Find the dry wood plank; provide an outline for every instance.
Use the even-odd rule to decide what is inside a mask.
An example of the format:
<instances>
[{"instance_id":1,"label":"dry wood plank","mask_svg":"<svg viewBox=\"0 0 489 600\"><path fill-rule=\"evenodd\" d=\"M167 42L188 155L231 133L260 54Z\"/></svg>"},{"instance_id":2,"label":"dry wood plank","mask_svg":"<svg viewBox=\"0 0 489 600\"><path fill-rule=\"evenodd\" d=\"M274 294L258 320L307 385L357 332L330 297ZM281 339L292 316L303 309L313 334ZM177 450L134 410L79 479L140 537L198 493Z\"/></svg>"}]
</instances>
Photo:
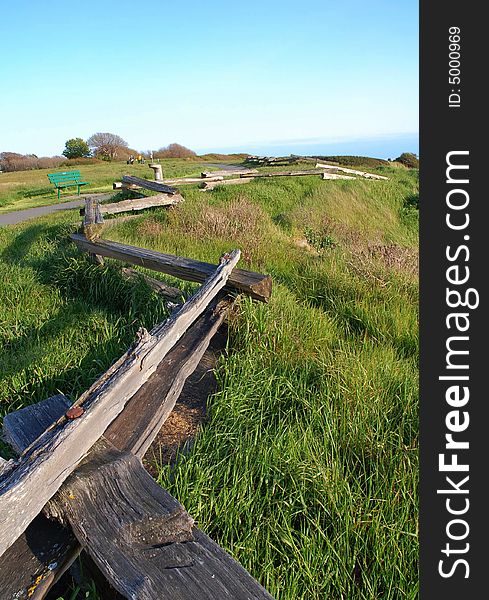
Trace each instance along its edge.
<instances>
[{"instance_id":1,"label":"dry wood plank","mask_svg":"<svg viewBox=\"0 0 489 600\"><path fill-rule=\"evenodd\" d=\"M229 179L215 182L208 179L202 181L199 187L202 190L211 190L218 186L235 185L247 184L253 181L253 178L245 178Z\"/></svg>"},{"instance_id":2,"label":"dry wood plank","mask_svg":"<svg viewBox=\"0 0 489 600\"><path fill-rule=\"evenodd\" d=\"M100 204L98 200L92 197L87 197L85 200L85 205L83 225L83 231L85 236L89 239L96 239L100 234L103 229L103 217L100 211ZM95 253L89 253L90 260L96 264L100 265L104 264L103 258L99 255Z\"/></svg>"},{"instance_id":3,"label":"dry wood plank","mask_svg":"<svg viewBox=\"0 0 489 600\"><path fill-rule=\"evenodd\" d=\"M335 166L322 163L317 163L315 168L326 169L332 169L336 171L339 171L351 174L356 175L369 179L384 180L388 180L388 178L384 176L379 175L361 171L343 167L335 165Z\"/></svg>"},{"instance_id":4,"label":"dry wood plank","mask_svg":"<svg viewBox=\"0 0 489 600\"><path fill-rule=\"evenodd\" d=\"M5 599L43 598L48 589L59 579L80 553L81 548L71 530L64 527L40 514L32 521L26 530L0 558L0 598ZM72 403L63 395L60 394L6 415L3 422L3 437L16 453L20 454L40 435L66 412Z\"/></svg>"},{"instance_id":5,"label":"dry wood plank","mask_svg":"<svg viewBox=\"0 0 489 600\"><path fill-rule=\"evenodd\" d=\"M181 178L167 179L162 183L176 185L200 183L202 178L190 177L186 178ZM211 180L216 181L221 181L225 178L223 176L219 176L215 175L217 176L211 177Z\"/></svg>"},{"instance_id":6,"label":"dry wood plank","mask_svg":"<svg viewBox=\"0 0 489 600\"><path fill-rule=\"evenodd\" d=\"M244 174L258 173L258 170L254 169L245 168L243 169L233 169L214 171L207 171L201 172L201 178L210 179L220 176L224 178L227 177L235 177Z\"/></svg>"},{"instance_id":7,"label":"dry wood plank","mask_svg":"<svg viewBox=\"0 0 489 600\"><path fill-rule=\"evenodd\" d=\"M137 177L133 176L122 176L122 183L135 186L140 187L154 191L170 194L177 194L178 190L163 183L155 181L152 181Z\"/></svg>"},{"instance_id":8,"label":"dry wood plank","mask_svg":"<svg viewBox=\"0 0 489 600\"><path fill-rule=\"evenodd\" d=\"M322 175L323 171L315 169L308 170L288 171L281 171L271 172L252 174L244 174L240 175L241 178L254 177L258 178L263 177L278 177L301 176Z\"/></svg>"},{"instance_id":9,"label":"dry wood plank","mask_svg":"<svg viewBox=\"0 0 489 600\"><path fill-rule=\"evenodd\" d=\"M226 597L238 600L268 599L272 598L260 584L225 552L210 541L193 526L193 520L178 501L156 484L135 456L119 451L104 439L99 440L87 459L67 480L65 484L50 504L54 514L70 524L76 536L113 587L125 597L140 600L153 600L160 598L207 600Z\"/></svg>"},{"instance_id":10,"label":"dry wood plank","mask_svg":"<svg viewBox=\"0 0 489 600\"><path fill-rule=\"evenodd\" d=\"M226 301L212 303L159 364L156 371L128 402L125 408L111 424L104 434L118 449L132 452L141 458L157 434L174 405L188 376L194 371L215 332L227 314L230 304ZM9 549L0 558L0 598L26 598L28 589L37 581L43 586L36 586L36 597L43 598L50 587L79 555L81 548L69 528L62 529L58 524L39 515ZM61 394L5 416L3 427L4 438L17 453L21 453L40 435L63 415L71 404L67 398ZM134 434L137 430L140 436Z\"/></svg>"},{"instance_id":11,"label":"dry wood plank","mask_svg":"<svg viewBox=\"0 0 489 600\"><path fill-rule=\"evenodd\" d=\"M84 462L66 481L49 505L50 514L70 526L104 575L123 597L141 600L158 598L203 599L226 597L238 599L269 599L273 598L241 566L207 536L192 525L193 521L178 502L154 482L135 458L116 450L104 437L97 442ZM23 409L23 419L9 419L7 428L20 424L27 431L39 429L36 413L32 428L28 422L29 409ZM15 429L9 431L9 437L19 451L30 439ZM42 598L50 582L49 575L35 588L36 597ZM118 433L119 442L124 442L124 429ZM214 311L213 315L221 319L222 313Z\"/></svg>"},{"instance_id":12,"label":"dry wood plank","mask_svg":"<svg viewBox=\"0 0 489 600\"><path fill-rule=\"evenodd\" d=\"M107 257L123 261L190 281L201 282L216 268L212 264L167 254L106 240L98 239L95 243L78 234L74 234L70 237L80 250L88 252L95 252ZM229 277L226 289L244 293L259 301L267 302L271 296L272 281L270 276L240 269L235 269Z\"/></svg>"},{"instance_id":13,"label":"dry wood plank","mask_svg":"<svg viewBox=\"0 0 489 600\"><path fill-rule=\"evenodd\" d=\"M129 199L118 202L108 204L100 205L100 212L104 215L109 215L123 212L144 210L144 209L148 208L173 205L183 201L183 197L179 194L164 194L162 193L157 195L148 197L133 199Z\"/></svg>"},{"instance_id":14,"label":"dry wood plank","mask_svg":"<svg viewBox=\"0 0 489 600\"><path fill-rule=\"evenodd\" d=\"M228 314L231 302L223 300L211 306L189 329L181 340L160 363L156 371L146 383L128 402L123 412L111 424L103 435L121 450L129 451L142 458L153 441L173 408L182 390L186 380L195 370L208 346L211 339Z\"/></svg>"},{"instance_id":15,"label":"dry wood plank","mask_svg":"<svg viewBox=\"0 0 489 600\"><path fill-rule=\"evenodd\" d=\"M325 180L353 180L357 179L355 177L343 175L324 172L322 175L322 179Z\"/></svg>"},{"instance_id":16,"label":"dry wood plank","mask_svg":"<svg viewBox=\"0 0 489 600\"><path fill-rule=\"evenodd\" d=\"M152 374L162 359L226 284L229 275L240 257L240 252L236 250L224 257L216 271L186 303L164 323L154 328L151 333L143 331L139 342L122 357L77 400L77 406L83 404L84 412L80 417L73 420L64 419L37 439L22 455L16 467L0 479L0 556L22 533L60 487L62 483L122 409L130 398Z\"/></svg>"},{"instance_id":17,"label":"dry wood plank","mask_svg":"<svg viewBox=\"0 0 489 600\"><path fill-rule=\"evenodd\" d=\"M12 460L5 460L4 458L0 457L0 476L1 476L5 474L9 471L15 466L15 462Z\"/></svg>"},{"instance_id":18,"label":"dry wood plank","mask_svg":"<svg viewBox=\"0 0 489 600\"><path fill-rule=\"evenodd\" d=\"M64 527L41 514L37 516L24 533L16 541L0 558L0 598L7 600L13 599L18 600L43 598L51 586L56 582L79 555L81 548L71 530Z\"/></svg>"}]
</instances>

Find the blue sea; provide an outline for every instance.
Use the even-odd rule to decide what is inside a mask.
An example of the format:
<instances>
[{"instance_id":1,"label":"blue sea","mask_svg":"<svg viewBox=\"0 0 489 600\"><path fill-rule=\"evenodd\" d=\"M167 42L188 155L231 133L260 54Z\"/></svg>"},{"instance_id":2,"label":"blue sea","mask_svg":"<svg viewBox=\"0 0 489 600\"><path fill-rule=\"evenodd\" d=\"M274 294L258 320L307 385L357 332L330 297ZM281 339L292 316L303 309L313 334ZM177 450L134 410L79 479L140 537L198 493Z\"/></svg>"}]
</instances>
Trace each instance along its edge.
<instances>
[{"instance_id":1,"label":"blue sea","mask_svg":"<svg viewBox=\"0 0 489 600\"><path fill-rule=\"evenodd\" d=\"M210 152L235 153L239 152L265 156L286 156L291 154L306 155L355 155L386 159L394 159L404 152L409 152L419 155L419 134L402 134L371 138L367 138L337 141L333 142L313 140L304 140L249 144L229 147L198 149L199 154Z\"/></svg>"}]
</instances>

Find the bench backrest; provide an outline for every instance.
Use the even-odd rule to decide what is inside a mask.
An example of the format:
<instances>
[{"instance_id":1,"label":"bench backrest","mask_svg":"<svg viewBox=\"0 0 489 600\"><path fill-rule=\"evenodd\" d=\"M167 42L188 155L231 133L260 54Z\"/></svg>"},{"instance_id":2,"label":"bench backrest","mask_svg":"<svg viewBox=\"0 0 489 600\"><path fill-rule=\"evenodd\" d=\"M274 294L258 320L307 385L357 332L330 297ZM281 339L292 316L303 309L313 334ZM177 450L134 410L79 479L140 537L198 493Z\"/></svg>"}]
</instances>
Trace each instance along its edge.
<instances>
[{"instance_id":1,"label":"bench backrest","mask_svg":"<svg viewBox=\"0 0 489 600\"><path fill-rule=\"evenodd\" d=\"M71 171L67 172L59 172L48 174L49 181L53 184L60 184L77 183L82 180L81 176L79 171Z\"/></svg>"}]
</instances>

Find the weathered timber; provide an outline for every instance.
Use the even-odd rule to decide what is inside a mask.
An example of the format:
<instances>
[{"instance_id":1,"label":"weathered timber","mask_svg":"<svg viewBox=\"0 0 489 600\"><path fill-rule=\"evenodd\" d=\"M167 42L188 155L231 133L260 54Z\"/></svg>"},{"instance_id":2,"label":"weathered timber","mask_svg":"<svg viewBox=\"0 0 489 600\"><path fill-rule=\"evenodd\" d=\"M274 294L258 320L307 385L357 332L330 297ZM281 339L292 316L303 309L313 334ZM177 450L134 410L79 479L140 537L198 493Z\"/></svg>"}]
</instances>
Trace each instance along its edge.
<instances>
[{"instance_id":1,"label":"weathered timber","mask_svg":"<svg viewBox=\"0 0 489 600\"><path fill-rule=\"evenodd\" d=\"M167 274L186 280L197 282L201 282L216 268L212 264L167 254L106 240L89 241L83 236L74 234L70 237L80 250L98 253L106 257L123 261ZM249 295L256 300L267 302L271 296L272 281L270 276L240 269L236 269L231 273L225 289L238 291Z\"/></svg>"},{"instance_id":2,"label":"weathered timber","mask_svg":"<svg viewBox=\"0 0 489 600\"><path fill-rule=\"evenodd\" d=\"M357 179L355 177L343 175L324 172L322 175L322 179L325 180L353 180Z\"/></svg>"},{"instance_id":3,"label":"weathered timber","mask_svg":"<svg viewBox=\"0 0 489 600\"><path fill-rule=\"evenodd\" d=\"M207 310L189 329L179 342L160 363L156 371L129 401L124 410L110 425L104 435L109 440L119 449L128 451L142 458L153 441L172 410L189 375L194 372L208 346L211 339L228 314L231 302L223 300L214 306L210 305Z\"/></svg>"},{"instance_id":4,"label":"weathered timber","mask_svg":"<svg viewBox=\"0 0 489 600\"><path fill-rule=\"evenodd\" d=\"M59 419L70 408L72 404L68 398L62 394L58 394L40 402L18 410L8 414L4 417L3 424L3 438L12 448L19 455L48 428L51 424Z\"/></svg>"},{"instance_id":5,"label":"weathered timber","mask_svg":"<svg viewBox=\"0 0 489 600\"><path fill-rule=\"evenodd\" d=\"M100 204L98 200L88 196L85 200L85 205L83 225L83 231L87 239L96 239L100 234L103 229L103 217L100 211ZM103 265L104 263L103 258L95 253L89 253L90 260L96 264Z\"/></svg>"},{"instance_id":6,"label":"weathered timber","mask_svg":"<svg viewBox=\"0 0 489 600\"><path fill-rule=\"evenodd\" d=\"M209 306L159 364L155 372L127 403L125 408L111 424L104 434L117 448L134 453L141 458L157 434L174 405L187 377L192 373L201 359L212 337L227 314L230 305L225 301L215 301ZM37 580L41 585L36 586L36 597L43 598L49 588L79 555L81 548L69 528L62 528L55 522L39 515L9 549L0 558L0 598L27 598L27 591ZM5 416L3 424L4 438L19 455L44 431L61 417L71 405L68 399L60 394Z\"/></svg>"},{"instance_id":7,"label":"weathered timber","mask_svg":"<svg viewBox=\"0 0 489 600\"><path fill-rule=\"evenodd\" d=\"M81 548L72 532L54 521L41 514L32 521L26 530L0 558L0 598L22 600L27 598L42 599L49 589L62 575L80 553ZM17 454L21 454L27 447L51 425L61 417L72 404L62 393L9 414L3 420L3 438Z\"/></svg>"},{"instance_id":8,"label":"weathered timber","mask_svg":"<svg viewBox=\"0 0 489 600\"><path fill-rule=\"evenodd\" d=\"M156 369L158 364L225 285L230 273L239 259L240 252L236 250L224 258L215 272L183 306L164 323L154 328L151 333L143 331L140 341L124 355L77 400L76 405L83 404L84 412L80 417L73 420L64 419L39 437L22 455L16 467L0 479L0 556L22 533L50 498L54 495L68 475L74 470L81 459L124 407L126 403ZM21 504L23 511L17 510Z\"/></svg>"},{"instance_id":9,"label":"weathered timber","mask_svg":"<svg viewBox=\"0 0 489 600\"><path fill-rule=\"evenodd\" d=\"M209 179L202 181L199 187L202 190L211 190L218 186L222 185L226 186L227 185L235 185L246 184L252 182L254 178L244 178L230 179L219 181L213 181Z\"/></svg>"},{"instance_id":10,"label":"weathered timber","mask_svg":"<svg viewBox=\"0 0 489 600\"><path fill-rule=\"evenodd\" d=\"M179 194L164 194L162 193L158 195L134 199L129 199L114 203L100 205L100 211L102 215L108 215L131 211L139 211L148 208L173 205L183 201L183 197Z\"/></svg>"},{"instance_id":11,"label":"weathered timber","mask_svg":"<svg viewBox=\"0 0 489 600\"><path fill-rule=\"evenodd\" d=\"M379 175L361 171L335 165L329 165L322 163L317 163L315 168L326 169L332 169L336 171L339 171L356 175L369 179L388 180L388 178L384 176Z\"/></svg>"},{"instance_id":12,"label":"weathered timber","mask_svg":"<svg viewBox=\"0 0 489 600\"><path fill-rule=\"evenodd\" d=\"M49 505L49 513L69 525L109 582L123 597L145 600L160 598L178 598L182 600L225 598L267 600L273 598L241 566L207 536L192 525L193 521L178 502L158 486L144 470L136 458L115 449L104 437L96 443L83 463L66 481ZM34 598L43 598L52 577L50 573L31 589ZM31 428L25 414L20 423L28 432L39 427L36 414ZM29 438L22 434L16 443L16 430L8 432L10 439L17 444L29 443ZM118 438L121 443L124 438L124 431L120 430ZM15 419L11 419L7 426L15 425Z\"/></svg>"},{"instance_id":13,"label":"weathered timber","mask_svg":"<svg viewBox=\"0 0 489 600\"><path fill-rule=\"evenodd\" d=\"M170 194L174 194L179 193L177 189L160 182L148 180L133 176L123 176L121 183L135 186L140 187L154 191Z\"/></svg>"},{"instance_id":14,"label":"weathered timber","mask_svg":"<svg viewBox=\"0 0 489 600\"><path fill-rule=\"evenodd\" d=\"M0 558L0 598L7 600L28 600L43 598L51 586L56 582L79 555L81 548L73 533L67 528L41 514L37 516L27 529Z\"/></svg>"},{"instance_id":15,"label":"weathered timber","mask_svg":"<svg viewBox=\"0 0 489 600\"><path fill-rule=\"evenodd\" d=\"M271 172L252 174L241 174L240 176L241 178L254 177L258 178L265 177L283 177L320 175L322 175L323 171L315 169L309 169L311 170L289 171L281 171Z\"/></svg>"},{"instance_id":16,"label":"weathered timber","mask_svg":"<svg viewBox=\"0 0 489 600\"><path fill-rule=\"evenodd\" d=\"M193 521L178 502L154 482L136 457L119 451L109 442L101 438L93 447L88 456L68 479L50 503L50 510L53 516L65 523L69 523L78 540L86 549L112 585L127 598L147 599L160 597L161 589L154 585L154 574L150 572L152 554L158 554L160 569L183 566L186 561L181 561L171 552L153 550L153 546L169 547L178 542L191 541Z\"/></svg>"},{"instance_id":17,"label":"weathered timber","mask_svg":"<svg viewBox=\"0 0 489 600\"><path fill-rule=\"evenodd\" d=\"M197 178L193 177L193 178L188 177L186 178L179 178L164 180L164 183L169 184L177 185L188 184L192 184L201 182L201 178ZM225 178L222 176L215 176L210 178L212 179L210 180L217 181L221 181Z\"/></svg>"},{"instance_id":18,"label":"weathered timber","mask_svg":"<svg viewBox=\"0 0 489 600\"><path fill-rule=\"evenodd\" d=\"M12 469L15 465L14 461L12 460L6 460L1 457L0 458L0 476L4 475L5 474Z\"/></svg>"},{"instance_id":19,"label":"weathered timber","mask_svg":"<svg viewBox=\"0 0 489 600\"><path fill-rule=\"evenodd\" d=\"M173 301L181 302L182 298L182 291L177 288L170 286L163 282L154 278L148 276L133 269L124 267L121 270L123 276L127 279L134 280L143 279L148 286L163 296Z\"/></svg>"},{"instance_id":20,"label":"weathered timber","mask_svg":"<svg viewBox=\"0 0 489 600\"><path fill-rule=\"evenodd\" d=\"M53 514L70 524L77 538L113 587L124 597L140 600L154 600L159 597L185 600L198 599L232 598L237 600L254 599L272 599L268 592L228 555L193 525L193 520L178 501L156 484L135 456L118 450L103 438L96 445L82 464L69 478L50 504Z\"/></svg>"},{"instance_id":21,"label":"weathered timber","mask_svg":"<svg viewBox=\"0 0 489 600\"><path fill-rule=\"evenodd\" d=\"M201 172L201 178L210 179L220 176L224 178L227 177L235 177L244 174L259 173L256 169L243 168L245 169L232 169L216 171L212 171L208 172L208 171Z\"/></svg>"}]
</instances>

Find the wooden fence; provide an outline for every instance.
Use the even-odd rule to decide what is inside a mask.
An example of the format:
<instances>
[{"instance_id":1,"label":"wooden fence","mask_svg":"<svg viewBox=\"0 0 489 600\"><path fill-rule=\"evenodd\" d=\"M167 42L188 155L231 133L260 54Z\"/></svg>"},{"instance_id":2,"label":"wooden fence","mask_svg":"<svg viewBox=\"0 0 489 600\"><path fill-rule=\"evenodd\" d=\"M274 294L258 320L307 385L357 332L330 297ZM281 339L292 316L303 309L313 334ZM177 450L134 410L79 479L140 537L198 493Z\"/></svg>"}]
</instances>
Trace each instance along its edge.
<instances>
[{"instance_id":1,"label":"wooden fence","mask_svg":"<svg viewBox=\"0 0 489 600\"><path fill-rule=\"evenodd\" d=\"M0 599L43 598L83 549L100 575L110 584L111 598L133 598L139 600L167 598L191 599L271 599L270 594L242 567L198 528L180 503L158 485L142 467L141 460L173 408L186 380L198 365L212 337L226 318L236 293L245 293L260 301L267 301L271 293L271 277L235 268L241 253L237 250L224 255L219 266L169 255L76 234L72 238L79 248L94 255L114 258L201 283L194 295L178 306L167 320L149 331L141 330L135 343L85 392L72 404L62 394L7 415L4 420L4 437L18 455L16 460L0 462ZM95 204L88 202L85 213L85 229L96 224L100 214ZM125 270L126 276L136 277L134 270ZM164 283L159 291L167 296Z\"/></svg>"}]
</instances>

